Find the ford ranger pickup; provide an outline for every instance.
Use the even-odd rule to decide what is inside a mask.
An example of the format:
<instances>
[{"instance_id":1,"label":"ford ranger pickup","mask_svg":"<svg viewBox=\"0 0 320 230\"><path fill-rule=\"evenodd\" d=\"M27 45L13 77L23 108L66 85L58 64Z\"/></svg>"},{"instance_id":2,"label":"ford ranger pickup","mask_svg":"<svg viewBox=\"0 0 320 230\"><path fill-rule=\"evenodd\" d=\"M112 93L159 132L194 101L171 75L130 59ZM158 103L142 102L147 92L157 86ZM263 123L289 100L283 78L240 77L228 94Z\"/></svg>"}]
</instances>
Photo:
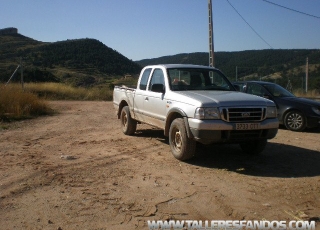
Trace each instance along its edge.
<instances>
[{"instance_id":1,"label":"ford ranger pickup","mask_svg":"<svg viewBox=\"0 0 320 230\"><path fill-rule=\"evenodd\" d=\"M238 143L243 151L249 154L257 154L263 151L267 143L267 140L275 137L278 131L279 122L277 118L277 110L275 105L271 100L237 91L221 71L213 67L179 64L167 64L163 65L152 65L144 67L141 71L136 89L124 86L115 86L113 94L113 103L120 121L122 130L125 135L134 135L138 124L145 123L164 130L164 135L169 138L169 144L174 157L183 161L191 158L195 155L197 141L203 144L222 143Z\"/></svg>"}]
</instances>

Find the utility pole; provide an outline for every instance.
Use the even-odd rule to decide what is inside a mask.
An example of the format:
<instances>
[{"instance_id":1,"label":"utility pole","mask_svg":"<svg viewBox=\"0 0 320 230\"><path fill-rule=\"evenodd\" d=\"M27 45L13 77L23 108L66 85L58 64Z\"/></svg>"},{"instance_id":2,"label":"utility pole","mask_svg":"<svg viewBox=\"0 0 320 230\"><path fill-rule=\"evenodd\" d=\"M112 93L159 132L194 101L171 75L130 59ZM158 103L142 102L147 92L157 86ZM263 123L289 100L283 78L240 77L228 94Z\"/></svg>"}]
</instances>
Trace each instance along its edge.
<instances>
[{"instance_id":1,"label":"utility pole","mask_svg":"<svg viewBox=\"0 0 320 230\"><path fill-rule=\"evenodd\" d=\"M236 65L236 80L237 82L238 73L238 69L237 71L238 67Z\"/></svg>"},{"instance_id":2,"label":"utility pole","mask_svg":"<svg viewBox=\"0 0 320 230\"><path fill-rule=\"evenodd\" d=\"M306 63L306 94L308 91L308 58L307 56Z\"/></svg>"},{"instance_id":3,"label":"utility pole","mask_svg":"<svg viewBox=\"0 0 320 230\"><path fill-rule=\"evenodd\" d=\"M214 53L214 43L213 30L212 13L212 0L208 0L208 4L209 18L209 66L213 67L215 66Z\"/></svg>"},{"instance_id":4,"label":"utility pole","mask_svg":"<svg viewBox=\"0 0 320 230\"><path fill-rule=\"evenodd\" d=\"M291 81L290 83L290 79L288 79L288 83L287 84L286 89L291 92L293 91Z\"/></svg>"}]
</instances>

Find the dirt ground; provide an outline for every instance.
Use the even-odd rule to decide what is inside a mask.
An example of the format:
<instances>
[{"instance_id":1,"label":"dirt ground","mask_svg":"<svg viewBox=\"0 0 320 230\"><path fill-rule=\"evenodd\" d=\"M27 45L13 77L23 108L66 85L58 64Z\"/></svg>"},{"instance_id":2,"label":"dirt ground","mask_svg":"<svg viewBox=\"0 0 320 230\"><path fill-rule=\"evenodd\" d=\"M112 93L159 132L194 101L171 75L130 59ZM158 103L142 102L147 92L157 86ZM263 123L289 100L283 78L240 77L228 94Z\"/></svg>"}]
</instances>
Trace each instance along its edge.
<instances>
[{"instance_id":1,"label":"dirt ground","mask_svg":"<svg viewBox=\"0 0 320 230\"><path fill-rule=\"evenodd\" d=\"M116 117L112 102L72 102L60 101L49 103L59 114L10 124L8 129L0 131L0 229L147 229L147 220L287 220L317 220L317 229L320 224L320 129L299 133L280 129L276 138L270 141L262 154L258 156L249 156L242 153L238 145L197 146L197 156L188 163L177 161L171 154L168 142L164 137L162 131L146 125L139 125L135 136L125 136L120 129L120 124Z\"/></svg>"}]
</instances>

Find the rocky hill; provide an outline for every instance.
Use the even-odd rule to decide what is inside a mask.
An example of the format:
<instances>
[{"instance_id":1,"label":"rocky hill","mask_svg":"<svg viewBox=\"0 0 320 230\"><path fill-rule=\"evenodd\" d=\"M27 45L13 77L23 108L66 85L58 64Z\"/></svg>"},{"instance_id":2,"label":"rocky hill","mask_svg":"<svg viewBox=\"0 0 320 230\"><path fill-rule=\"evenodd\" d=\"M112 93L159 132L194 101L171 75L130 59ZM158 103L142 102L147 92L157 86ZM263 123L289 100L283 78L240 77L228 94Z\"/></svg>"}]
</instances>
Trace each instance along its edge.
<instances>
[{"instance_id":1,"label":"rocky hill","mask_svg":"<svg viewBox=\"0 0 320 230\"><path fill-rule=\"evenodd\" d=\"M24 81L41 82L49 81L54 82L63 82L78 86L87 86L100 84L104 84L115 79L119 79L125 75L137 75L143 66L150 64L179 63L204 65L208 65L209 58L208 53L203 52L191 53L185 53L151 59L145 59L134 62L96 39L80 39L55 42L41 42L17 33L7 33L9 29L11 30L16 28L7 28L0 36L0 82L6 82L18 66L21 60L23 64ZM285 87L289 80L290 80L294 88L300 88L304 85L306 72L306 61L308 57L309 69L309 89L320 89L320 49L314 49L310 50L304 49L297 50L253 50L234 52L215 52L216 67L220 69L233 81L248 79L274 81ZM20 80L16 76L15 81Z\"/></svg>"},{"instance_id":2,"label":"rocky hill","mask_svg":"<svg viewBox=\"0 0 320 230\"><path fill-rule=\"evenodd\" d=\"M89 85L102 83L111 78L114 78L129 74L137 74L141 69L140 65L130 60L121 54L97 40L93 39L83 39L69 40L50 43L37 41L19 34L6 34L0 36L0 81L3 82L7 81L22 60L24 71L24 79L27 83L28 81L39 82L47 81L60 82L66 82L75 85Z\"/></svg>"}]
</instances>

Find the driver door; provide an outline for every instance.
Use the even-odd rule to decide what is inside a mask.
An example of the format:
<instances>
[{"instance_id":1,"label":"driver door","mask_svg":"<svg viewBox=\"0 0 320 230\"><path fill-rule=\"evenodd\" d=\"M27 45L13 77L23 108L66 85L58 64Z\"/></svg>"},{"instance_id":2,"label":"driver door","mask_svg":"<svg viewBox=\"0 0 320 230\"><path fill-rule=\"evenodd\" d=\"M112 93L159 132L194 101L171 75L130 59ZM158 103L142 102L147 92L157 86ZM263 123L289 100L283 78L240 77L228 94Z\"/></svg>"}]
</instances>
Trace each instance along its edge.
<instances>
[{"instance_id":1,"label":"driver door","mask_svg":"<svg viewBox=\"0 0 320 230\"><path fill-rule=\"evenodd\" d=\"M146 123L147 123L160 128L164 128L165 124L166 112L166 107L165 92L153 92L151 89L153 84L163 84L165 87L165 82L163 70L161 69L155 69L152 74L147 90L147 94L145 97L144 103L145 119Z\"/></svg>"}]
</instances>

